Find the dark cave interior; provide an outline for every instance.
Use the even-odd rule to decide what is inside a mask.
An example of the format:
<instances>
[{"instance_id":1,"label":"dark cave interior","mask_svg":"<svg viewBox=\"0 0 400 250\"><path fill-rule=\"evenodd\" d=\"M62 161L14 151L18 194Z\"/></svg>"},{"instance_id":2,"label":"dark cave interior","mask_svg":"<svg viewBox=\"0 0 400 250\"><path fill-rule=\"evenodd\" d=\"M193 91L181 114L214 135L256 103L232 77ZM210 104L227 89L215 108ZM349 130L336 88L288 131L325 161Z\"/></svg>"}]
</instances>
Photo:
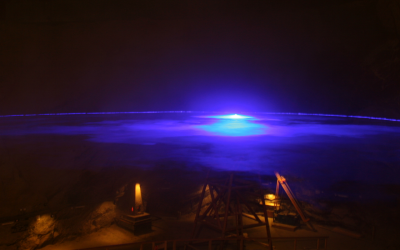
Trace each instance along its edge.
<instances>
[{"instance_id":1,"label":"dark cave interior","mask_svg":"<svg viewBox=\"0 0 400 250\"><path fill-rule=\"evenodd\" d=\"M274 250L293 249L293 242L280 242L278 238L312 238L311 242L295 243L298 249L317 249L314 237L329 237L320 247L328 241L328 249L398 249L400 193L400 128L400 0L282 0L214 1L162 0L0 0L0 250L79 249L112 245L191 238L197 207L203 213L219 194L208 186L203 198L202 191L208 170L215 176L253 177L266 195L274 194L277 180L275 170L284 175L291 187L300 207L318 232L312 232L297 216L296 229L288 231L293 225L276 226L276 214L267 220L258 199L246 193L233 193L232 200L245 195L250 206L232 205L225 210L237 216L241 208L249 217L221 220L228 225L250 223L252 216L269 222ZM247 249L273 248L270 242L248 240L253 237L266 237L265 227L243 229L224 236L244 240ZM133 191L135 183L140 183L144 211L136 212ZM216 240L214 245L196 245L197 248L243 248L241 244L225 245ZM217 239L222 234L202 229L199 237ZM149 232L138 233L131 228L144 222ZM290 214L299 213L284 193ZM155 250L167 249L157 243L143 248ZM158 112L99 114L103 112L152 111ZM132 227L121 226L122 218L127 218ZM373 120L368 117L389 118L393 120ZM224 205L230 198L221 194ZM92 114L51 115L88 112ZM317 114L342 114L337 117ZM222 182L211 187L228 186ZM179 113L170 110L193 111ZM275 204L268 211L275 211Z\"/></svg>"}]
</instances>

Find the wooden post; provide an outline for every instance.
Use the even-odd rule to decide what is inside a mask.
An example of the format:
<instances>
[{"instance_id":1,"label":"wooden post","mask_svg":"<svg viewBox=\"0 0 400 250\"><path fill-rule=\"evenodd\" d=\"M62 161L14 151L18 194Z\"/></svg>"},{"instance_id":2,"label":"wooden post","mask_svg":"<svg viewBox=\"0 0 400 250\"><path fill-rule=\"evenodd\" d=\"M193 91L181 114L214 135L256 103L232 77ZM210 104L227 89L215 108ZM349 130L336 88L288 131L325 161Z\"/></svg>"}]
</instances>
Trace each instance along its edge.
<instances>
[{"instance_id":1,"label":"wooden post","mask_svg":"<svg viewBox=\"0 0 400 250\"><path fill-rule=\"evenodd\" d=\"M200 221L204 219L208 214L212 208L212 204L210 204L203 214L204 215L199 216L197 219ZM216 197L219 198L219 196Z\"/></svg>"},{"instance_id":2,"label":"wooden post","mask_svg":"<svg viewBox=\"0 0 400 250\"><path fill-rule=\"evenodd\" d=\"M252 206L249 206L247 202L240 196L238 192L235 191L236 194L244 204L252 215L254 216L256 220L260 223L262 223L262 222L258 216L251 207Z\"/></svg>"},{"instance_id":3,"label":"wooden post","mask_svg":"<svg viewBox=\"0 0 400 250\"><path fill-rule=\"evenodd\" d=\"M152 250L156 250L156 247L155 242L152 242Z\"/></svg>"},{"instance_id":4,"label":"wooden post","mask_svg":"<svg viewBox=\"0 0 400 250\"><path fill-rule=\"evenodd\" d=\"M241 239L243 236L243 229L253 227L265 225L268 237L267 239L271 250L273 249L272 243L272 239L268 217L267 208L264 197L263 189L256 183L247 186L248 182L242 185L245 182L235 179L234 181L235 175L233 171L227 176L229 177L222 180L226 185L219 185L218 183L207 178L207 182L203 187L201 197L195 218L192 239L197 238L201 230L201 226L206 225L218 230L221 230L222 236L219 240L226 241L225 235L227 231L236 231L238 238L234 240L237 242L237 250L241 248ZM260 194L264 211L265 222L258 216L252 208L246 201L246 197L242 197L240 192L238 192L243 190L244 193L249 192L255 192L258 197ZM241 211L247 207L258 223L243 226L243 216L249 216ZM211 203L204 208L201 207L205 196L205 191L207 188L207 183L210 191ZM229 216L235 216L236 228L230 227L228 226ZM222 208L222 202L225 206L222 213L218 213ZM225 244L227 242L222 242L221 246ZM189 245L192 241L194 240L189 240ZM244 249L245 245L242 246ZM216 196L214 193L215 190Z\"/></svg>"},{"instance_id":5,"label":"wooden post","mask_svg":"<svg viewBox=\"0 0 400 250\"><path fill-rule=\"evenodd\" d=\"M319 250L320 244L320 239L318 237L317 242L317 250Z\"/></svg>"},{"instance_id":6,"label":"wooden post","mask_svg":"<svg viewBox=\"0 0 400 250\"><path fill-rule=\"evenodd\" d=\"M140 250L143 250L143 244L140 244Z\"/></svg>"},{"instance_id":7,"label":"wooden post","mask_svg":"<svg viewBox=\"0 0 400 250\"><path fill-rule=\"evenodd\" d=\"M226 191L226 187L225 190L218 190L217 186L212 188L216 191L217 195L217 196L216 200L218 200L217 206L216 207L215 214L214 216L219 219L219 210L221 209L219 209L222 203L224 203L223 200L224 197L227 190ZM225 183L225 186L228 185L229 181L229 178L228 178ZM217 198L220 197L219 201ZM221 226L221 231L222 229L222 224Z\"/></svg>"},{"instance_id":8,"label":"wooden post","mask_svg":"<svg viewBox=\"0 0 400 250\"><path fill-rule=\"evenodd\" d=\"M240 250L244 250L243 249L244 244L243 246L244 241L243 243L243 238L241 238L240 243Z\"/></svg>"},{"instance_id":9,"label":"wooden post","mask_svg":"<svg viewBox=\"0 0 400 250\"><path fill-rule=\"evenodd\" d=\"M173 241L173 250L176 250L176 241Z\"/></svg>"},{"instance_id":10,"label":"wooden post","mask_svg":"<svg viewBox=\"0 0 400 250\"><path fill-rule=\"evenodd\" d=\"M209 170L207 173L206 181L203 187L199 203L198 208L196 214L196 215L192 232L192 237L190 238L194 238L196 231L198 220L199 215L201 210L202 203L204 198L206 188L208 184L208 182Z\"/></svg>"},{"instance_id":11,"label":"wooden post","mask_svg":"<svg viewBox=\"0 0 400 250\"><path fill-rule=\"evenodd\" d=\"M325 238L325 242L324 249L326 250L327 248L327 244L328 238Z\"/></svg>"},{"instance_id":12,"label":"wooden post","mask_svg":"<svg viewBox=\"0 0 400 250\"><path fill-rule=\"evenodd\" d=\"M164 250L167 250L167 243L169 242L165 241L164 244Z\"/></svg>"},{"instance_id":13,"label":"wooden post","mask_svg":"<svg viewBox=\"0 0 400 250\"><path fill-rule=\"evenodd\" d=\"M212 250L212 240L209 240L208 245L208 250Z\"/></svg>"},{"instance_id":14,"label":"wooden post","mask_svg":"<svg viewBox=\"0 0 400 250\"><path fill-rule=\"evenodd\" d=\"M236 229L236 234L238 238L240 236L239 229L239 222L240 224L239 219L239 213L238 209L239 210L238 206L235 206L235 202L233 202L234 210L235 223Z\"/></svg>"},{"instance_id":15,"label":"wooden post","mask_svg":"<svg viewBox=\"0 0 400 250\"><path fill-rule=\"evenodd\" d=\"M293 193L292 193L290 188L287 184L285 180L276 172L276 176L279 182L289 198L295 208L299 214L303 221L312 231L316 231L314 227L310 223L308 218L306 218L298 204L295 198Z\"/></svg>"},{"instance_id":16,"label":"wooden post","mask_svg":"<svg viewBox=\"0 0 400 250\"><path fill-rule=\"evenodd\" d=\"M243 219L242 210L239 197L237 195L236 199L237 197L238 214L238 222L239 232L238 236L243 236Z\"/></svg>"},{"instance_id":17,"label":"wooden post","mask_svg":"<svg viewBox=\"0 0 400 250\"><path fill-rule=\"evenodd\" d=\"M225 235L226 228L227 224L229 210L230 200L232 185L233 177L233 173L231 173L229 182L228 191L227 201L226 203L225 216L222 231L222 237L226 236Z\"/></svg>"},{"instance_id":18,"label":"wooden post","mask_svg":"<svg viewBox=\"0 0 400 250\"><path fill-rule=\"evenodd\" d=\"M275 193L276 199L279 197L279 180L277 180L276 189L276 195Z\"/></svg>"},{"instance_id":19,"label":"wooden post","mask_svg":"<svg viewBox=\"0 0 400 250\"><path fill-rule=\"evenodd\" d=\"M294 250L298 249L297 248L297 239L294 239Z\"/></svg>"},{"instance_id":20,"label":"wooden post","mask_svg":"<svg viewBox=\"0 0 400 250\"><path fill-rule=\"evenodd\" d=\"M264 194L262 190L261 182L261 178L259 175L260 181L260 193L262 201L263 209L265 220L266 229L267 233L269 246L270 250L273 250L272 239L269 224L268 216L265 203Z\"/></svg>"},{"instance_id":21,"label":"wooden post","mask_svg":"<svg viewBox=\"0 0 400 250\"><path fill-rule=\"evenodd\" d=\"M210 184L209 187L211 197L214 210L215 211L214 218L217 219L217 223L220 228L222 228L221 225L220 221L219 216L218 217L215 215L218 215L216 200L215 200L213 192L214 192L214 190Z\"/></svg>"},{"instance_id":22,"label":"wooden post","mask_svg":"<svg viewBox=\"0 0 400 250\"><path fill-rule=\"evenodd\" d=\"M240 215L239 208L240 205L237 201L238 201L236 198L236 203L235 201L233 201L234 213L235 220L236 232L236 237L238 238L243 235L242 234L241 232L243 230L241 229L240 226L239 213ZM242 249L241 248L241 241L238 239L236 243L237 245L238 250ZM235 197L237 198L238 198L239 197Z\"/></svg>"}]
</instances>

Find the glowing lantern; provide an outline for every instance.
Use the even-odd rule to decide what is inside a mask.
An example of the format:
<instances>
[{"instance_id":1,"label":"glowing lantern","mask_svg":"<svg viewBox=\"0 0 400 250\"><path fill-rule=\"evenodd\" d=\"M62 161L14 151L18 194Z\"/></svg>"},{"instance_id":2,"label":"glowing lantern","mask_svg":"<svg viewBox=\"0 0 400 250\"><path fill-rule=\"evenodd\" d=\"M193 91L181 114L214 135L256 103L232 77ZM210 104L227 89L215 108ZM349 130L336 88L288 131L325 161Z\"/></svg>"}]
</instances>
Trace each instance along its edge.
<instances>
[{"instance_id":1,"label":"glowing lantern","mask_svg":"<svg viewBox=\"0 0 400 250\"><path fill-rule=\"evenodd\" d=\"M264 198L267 200L274 200L275 199L275 195L273 194L266 194Z\"/></svg>"}]
</instances>

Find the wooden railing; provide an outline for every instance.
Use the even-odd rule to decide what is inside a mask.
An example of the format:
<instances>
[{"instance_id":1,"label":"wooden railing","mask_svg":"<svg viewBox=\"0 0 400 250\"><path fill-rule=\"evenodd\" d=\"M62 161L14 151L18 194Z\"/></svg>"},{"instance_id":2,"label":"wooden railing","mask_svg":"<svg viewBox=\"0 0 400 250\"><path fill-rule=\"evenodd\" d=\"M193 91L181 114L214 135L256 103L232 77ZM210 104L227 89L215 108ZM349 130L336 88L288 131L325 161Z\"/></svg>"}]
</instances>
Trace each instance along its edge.
<instances>
[{"instance_id":1,"label":"wooden railing","mask_svg":"<svg viewBox=\"0 0 400 250\"><path fill-rule=\"evenodd\" d=\"M239 250L243 250L244 242L254 242L262 245L266 247L270 245L261 241L267 241L268 243L268 238L264 237L260 238L232 237L228 238L197 239L180 239L160 241L152 241L136 242L124 244L112 245L98 247L79 249L80 250L105 250L122 249L153 250L171 250L186 249L190 248L196 250L206 250L204 249L212 250L213 245L217 244L226 243L230 241L236 241ZM307 249L327 250L328 236L322 236L320 237L272 237L272 239L274 246L279 242L288 242L292 241L293 243L292 247L276 247L277 250L281 250L292 249L297 250L298 244L304 241L314 241L315 246Z\"/></svg>"}]
</instances>

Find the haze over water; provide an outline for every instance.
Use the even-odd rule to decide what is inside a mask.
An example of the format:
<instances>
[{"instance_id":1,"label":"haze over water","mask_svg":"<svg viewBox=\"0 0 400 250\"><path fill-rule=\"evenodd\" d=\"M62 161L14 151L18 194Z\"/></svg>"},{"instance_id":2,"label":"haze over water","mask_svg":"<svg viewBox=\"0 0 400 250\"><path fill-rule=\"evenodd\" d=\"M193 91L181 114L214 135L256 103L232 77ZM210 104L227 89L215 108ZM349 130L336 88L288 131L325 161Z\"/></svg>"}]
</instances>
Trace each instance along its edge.
<instances>
[{"instance_id":1,"label":"haze over water","mask_svg":"<svg viewBox=\"0 0 400 250\"><path fill-rule=\"evenodd\" d=\"M124 157L133 165L149 168L161 162L180 162L189 167L203 166L221 170L228 170L254 172L272 175L274 171L291 174L308 179L323 186L336 181L356 181L380 184L400 183L397 177L400 164L400 123L396 122L340 117L295 115L252 114L161 113L140 113L136 114L41 116L27 117L2 117L0 123L0 137L5 138L24 138L28 136L38 141L49 136L57 135L63 137L80 136L81 140L89 141L96 144L129 148L129 153Z\"/></svg>"}]
</instances>

